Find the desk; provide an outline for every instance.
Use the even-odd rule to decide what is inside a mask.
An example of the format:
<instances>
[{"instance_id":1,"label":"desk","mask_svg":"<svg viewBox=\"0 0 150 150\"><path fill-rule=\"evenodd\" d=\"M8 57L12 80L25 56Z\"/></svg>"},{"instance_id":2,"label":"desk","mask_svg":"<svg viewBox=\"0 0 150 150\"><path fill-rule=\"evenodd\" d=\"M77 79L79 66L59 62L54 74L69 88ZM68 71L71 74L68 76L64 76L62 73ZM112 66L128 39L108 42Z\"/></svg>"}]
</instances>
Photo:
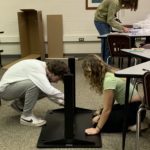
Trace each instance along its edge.
<instances>
[{"instance_id":1,"label":"desk","mask_svg":"<svg viewBox=\"0 0 150 150\"><path fill-rule=\"evenodd\" d=\"M114 34L115 35L116 34L127 35L134 38L141 37L150 37L150 29L131 29L129 33L126 33L114 32L107 34L102 35L98 38L105 38L110 34Z\"/></svg>"},{"instance_id":2,"label":"desk","mask_svg":"<svg viewBox=\"0 0 150 150\"><path fill-rule=\"evenodd\" d=\"M150 60L150 49L145 49L141 51L129 49L121 49L121 51L130 55L131 56L135 56L143 59Z\"/></svg>"},{"instance_id":3,"label":"desk","mask_svg":"<svg viewBox=\"0 0 150 150\"><path fill-rule=\"evenodd\" d=\"M116 72L115 71L115 76L118 77L126 78L126 86L125 101L125 110L124 123L123 127L122 142L122 150L126 149L125 148L126 131L127 124L127 120L128 106L129 91L130 85L130 79L133 78L139 78L143 77L143 76L146 71L144 70L149 70L150 68L150 61L147 61L147 62L134 66L124 69L120 70Z\"/></svg>"},{"instance_id":4,"label":"desk","mask_svg":"<svg viewBox=\"0 0 150 150\"><path fill-rule=\"evenodd\" d=\"M150 37L150 29L131 29L131 32L127 33L122 33L114 32L107 34L102 35L98 38L103 38L104 40L104 44L106 41L107 36L111 34L112 35L118 35L118 34L122 35L126 35L130 37L131 39L131 46L134 47L136 47L133 45L135 45L134 41L136 41L133 39L140 37L140 38L143 37Z\"/></svg>"}]
</instances>

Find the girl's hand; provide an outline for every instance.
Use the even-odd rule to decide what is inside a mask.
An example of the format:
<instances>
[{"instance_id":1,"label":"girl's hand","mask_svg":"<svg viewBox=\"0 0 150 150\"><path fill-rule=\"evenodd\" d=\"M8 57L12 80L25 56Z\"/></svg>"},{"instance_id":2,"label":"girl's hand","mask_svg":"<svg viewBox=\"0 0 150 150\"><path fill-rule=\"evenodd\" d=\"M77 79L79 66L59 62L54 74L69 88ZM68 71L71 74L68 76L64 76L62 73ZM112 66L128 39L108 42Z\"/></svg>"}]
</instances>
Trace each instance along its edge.
<instances>
[{"instance_id":1,"label":"girl's hand","mask_svg":"<svg viewBox=\"0 0 150 150\"><path fill-rule=\"evenodd\" d=\"M99 133L100 132L99 128L87 128L89 129L85 129L85 133L88 135L94 135Z\"/></svg>"}]
</instances>

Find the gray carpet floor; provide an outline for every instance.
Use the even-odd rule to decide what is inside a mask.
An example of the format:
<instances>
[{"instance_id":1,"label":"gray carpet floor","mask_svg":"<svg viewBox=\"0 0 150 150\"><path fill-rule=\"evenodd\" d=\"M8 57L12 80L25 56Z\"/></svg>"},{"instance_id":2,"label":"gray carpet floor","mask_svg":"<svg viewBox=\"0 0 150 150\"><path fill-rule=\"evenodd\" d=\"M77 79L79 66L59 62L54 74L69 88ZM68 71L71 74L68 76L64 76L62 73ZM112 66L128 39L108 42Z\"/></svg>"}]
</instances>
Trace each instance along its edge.
<instances>
[{"instance_id":1,"label":"gray carpet floor","mask_svg":"<svg viewBox=\"0 0 150 150\"><path fill-rule=\"evenodd\" d=\"M31 127L20 125L19 121L20 115L20 114L16 112L9 106L11 104L8 102L2 101L2 105L0 107L0 150L36 150L40 149L36 147L39 136L41 131L41 127ZM102 98L103 97L98 94L94 92L96 91L91 90L87 82L83 76L83 73L81 67L81 61L77 61L76 64L76 106L78 107L92 109L96 109L100 107L98 106L102 106ZM103 133L101 134L102 140L102 148L50 148L53 150L66 150L64 149L71 150L75 149L84 150L89 149L100 150L98 149L105 150L121 150L122 142L122 133ZM40 117L44 117L47 111L53 109L59 108L61 107L57 105L45 98L39 101L38 101L34 109L34 113ZM145 130L147 131L143 131L140 137L140 150L149 150L150 148L150 129ZM135 148L135 136L136 138L135 132L129 132L127 133L126 142L126 150L134 150ZM54 84L54 86L63 91L64 90L63 85L60 81L58 84ZM150 122L150 115L148 111L147 114L146 120L149 124ZM5 70L0 70L0 75L2 75L4 71ZM46 148L42 149L43 150Z\"/></svg>"}]
</instances>

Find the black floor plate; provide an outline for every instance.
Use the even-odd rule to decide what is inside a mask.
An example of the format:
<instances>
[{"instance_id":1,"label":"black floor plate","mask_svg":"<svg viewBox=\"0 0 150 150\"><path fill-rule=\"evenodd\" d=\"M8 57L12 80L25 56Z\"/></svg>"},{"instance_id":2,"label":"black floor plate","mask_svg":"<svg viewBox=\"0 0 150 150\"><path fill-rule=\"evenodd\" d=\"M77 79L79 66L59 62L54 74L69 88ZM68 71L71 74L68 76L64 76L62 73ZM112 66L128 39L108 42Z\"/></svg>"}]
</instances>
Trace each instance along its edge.
<instances>
[{"instance_id":1,"label":"black floor plate","mask_svg":"<svg viewBox=\"0 0 150 150\"><path fill-rule=\"evenodd\" d=\"M41 133L38 140L37 147L40 148L69 148L67 147L74 148L97 148L102 147L101 137L99 133L99 135L87 136L84 132L85 128L91 127L92 126L91 121L92 114L92 110L84 109L80 108L76 108L74 119L74 135L72 139L65 139L64 132L64 109L58 109L50 111L47 112L46 117L47 124L46 125L42 127Z\"/></svg>"}]
</instances>

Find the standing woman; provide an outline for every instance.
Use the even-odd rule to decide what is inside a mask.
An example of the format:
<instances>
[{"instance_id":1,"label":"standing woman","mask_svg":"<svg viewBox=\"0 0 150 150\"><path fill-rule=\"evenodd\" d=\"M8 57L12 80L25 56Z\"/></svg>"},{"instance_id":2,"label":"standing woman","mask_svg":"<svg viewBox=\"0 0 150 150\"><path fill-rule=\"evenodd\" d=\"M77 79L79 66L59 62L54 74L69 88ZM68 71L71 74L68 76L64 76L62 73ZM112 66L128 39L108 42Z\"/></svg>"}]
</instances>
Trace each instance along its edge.
<instances>
[{"instance_id":1,"label":"standing woman","mask_svg":"<svg viewBox=\"0 0 150 150\"><path fill-rule=\"evenodd\" d=\"M114 71L116 71L104 62L99 56L95 55L88 55L83 61L82 66L85 78L86 78L93 89L100 94L103 94L103 106L102 111L99 115L92 119L95 124L95 126L91 128L85 129L85 133L88 135L94 135L99 133L100 132L121 132L123 128L124 109L125 103L125 99L126 81L125 79L119 78L114 76ZM136 90L132 84L130 85L129 94L129 99L128 116L128 120L127 125L130 130L136 129L135 127L134 129L136 122L136 115L139 107L141 103L141 98ZM141 115L141 120L142 122L145 117L146 112L145 114L144 110Z\"/></svg>"},{"instance_id":2,"label":"standing woman","mask_svg":"<svg viewBox=\"0 0 150 150\"><path fill-rule=\"evenodd\" d=\"M96 28L98 31L100 35L102 35L110 33L112 31L112 27L117 29L121 32L129 32L129 29L125 27L119 22L116 19L116 13L121 9L130 9L135 11L137 9L138 5L138 0L103 0L103 1L98 7L95 14L94 21ZM101 44L102 44L101 48L102 56L103 60L106 62L109 55L109 50L107 42L104 42L104 39L101 39Z\"/></svg>"}]
</instances>

